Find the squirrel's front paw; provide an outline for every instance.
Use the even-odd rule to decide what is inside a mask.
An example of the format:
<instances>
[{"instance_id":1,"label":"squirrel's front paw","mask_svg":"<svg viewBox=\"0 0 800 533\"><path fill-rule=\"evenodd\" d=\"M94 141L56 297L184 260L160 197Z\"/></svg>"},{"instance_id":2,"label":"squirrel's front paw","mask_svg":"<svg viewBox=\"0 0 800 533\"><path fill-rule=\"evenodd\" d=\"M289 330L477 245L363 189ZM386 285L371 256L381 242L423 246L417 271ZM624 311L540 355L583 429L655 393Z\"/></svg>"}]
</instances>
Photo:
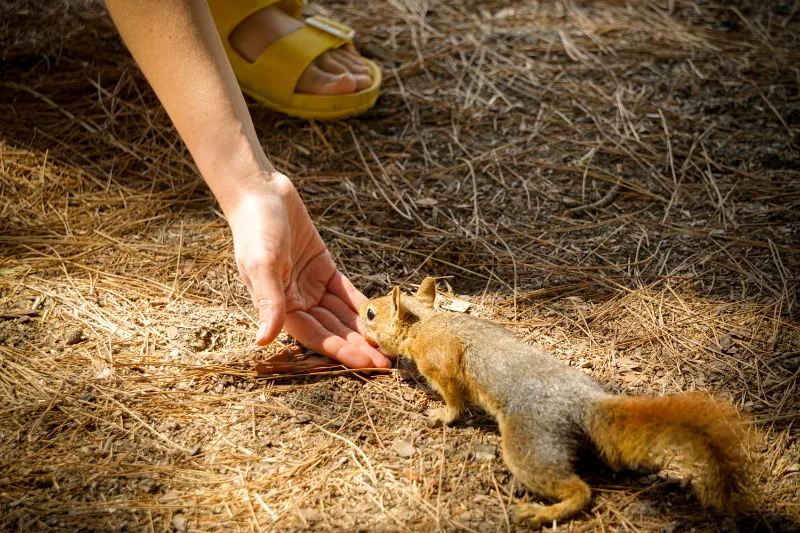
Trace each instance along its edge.
<instances>
[{"instance_id":1,"label":"squirrel's front paw","mask_svg":"<svg viewBox=\"0 0 800 533\"><path fill-rule=\"evenodd\" d=\"M438 408L428 411L428 425L431 427L437 427L441 425L451 425L456 422L459 417L460 413L455 410L447 408Z\"/></svg>"}]
</instances>

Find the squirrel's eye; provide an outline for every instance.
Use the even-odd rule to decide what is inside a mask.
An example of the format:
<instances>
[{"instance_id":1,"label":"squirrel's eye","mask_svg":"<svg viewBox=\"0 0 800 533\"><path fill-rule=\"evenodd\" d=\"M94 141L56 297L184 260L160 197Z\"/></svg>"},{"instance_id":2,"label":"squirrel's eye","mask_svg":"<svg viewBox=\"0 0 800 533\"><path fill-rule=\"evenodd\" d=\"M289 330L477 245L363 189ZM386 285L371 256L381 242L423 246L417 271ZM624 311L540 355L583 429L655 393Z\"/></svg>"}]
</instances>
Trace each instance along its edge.
<instances>
[{"instance_id":1,"label":"squirrel's eye","mask_svg":"<svg viewBox=\"0 0 800 533\"><path fill-rule=\"evenodd\" d=\"M370 321L374 319L375 315L373 309L369 308L367 311L367 319L370 320Z\"/></svg>"}]
</instances>

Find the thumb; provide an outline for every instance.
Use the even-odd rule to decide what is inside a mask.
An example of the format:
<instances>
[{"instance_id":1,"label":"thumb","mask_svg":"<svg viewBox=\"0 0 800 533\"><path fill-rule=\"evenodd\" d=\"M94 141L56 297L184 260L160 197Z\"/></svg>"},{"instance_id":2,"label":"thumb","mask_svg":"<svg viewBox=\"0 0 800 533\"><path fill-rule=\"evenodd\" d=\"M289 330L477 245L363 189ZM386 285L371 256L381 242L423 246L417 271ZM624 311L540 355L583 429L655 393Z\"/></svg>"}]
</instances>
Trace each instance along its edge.
<instances>
[{"instance_id":1,"label":"thumb","mask_svg":"<svg viewBox=\"0 0 800 533\"><path fill-rule=\"evenodd\" d=\"M259 327L256 337L256 344L263 346L273 341L280 332L284 324L286 311L286 305L284 288L282 278L278 271L262 271L251 277L252 291L251 295L259 315Z\"/></svg>"}]
</instances>

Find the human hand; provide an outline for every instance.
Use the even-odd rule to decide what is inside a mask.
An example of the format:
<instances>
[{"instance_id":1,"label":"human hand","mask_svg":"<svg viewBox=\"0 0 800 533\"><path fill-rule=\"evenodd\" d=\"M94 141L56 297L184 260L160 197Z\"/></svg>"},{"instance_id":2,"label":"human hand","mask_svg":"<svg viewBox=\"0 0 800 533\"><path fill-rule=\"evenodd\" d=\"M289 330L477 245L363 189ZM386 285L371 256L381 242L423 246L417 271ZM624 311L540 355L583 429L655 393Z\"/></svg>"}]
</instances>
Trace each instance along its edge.
<instances>
[{"instance_id":1,"label":"human hand","mask_svg":"<svg viewBox=\"0 0 800 533\"><path fill-rule=\"evenodd\" d=\"M286 176L277 173L265 177L264 187L241 195L235 206L225 211L233 233L237 266L258 310L260 326L256 338L256 344L265 345L275 339L282 327L300 343L351 368L389 368L391 364L388 359L365 341L357 310L367 300L335 266L327 249L312 222L294 186Z\"/></svg>"}]
</instances>

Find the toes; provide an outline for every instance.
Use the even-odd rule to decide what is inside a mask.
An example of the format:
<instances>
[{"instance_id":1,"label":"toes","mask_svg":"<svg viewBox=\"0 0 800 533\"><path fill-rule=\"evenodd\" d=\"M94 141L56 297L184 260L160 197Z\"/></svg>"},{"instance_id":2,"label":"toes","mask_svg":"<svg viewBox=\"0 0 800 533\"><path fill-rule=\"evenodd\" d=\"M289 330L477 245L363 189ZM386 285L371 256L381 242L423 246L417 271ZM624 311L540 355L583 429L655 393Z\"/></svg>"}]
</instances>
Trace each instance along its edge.
<instances>
[{"instance_id":1,"label":"toes","mask_svg":"<svg viewBox=\"0 0 800 533\"><path fill-rule=\"evenodd\" d=\"M330 52L334 53L337 61L347 66L350 71L355 74L361 74L370 75L370 70L360 57L346 50L340 49L333 50Z\"/></svg>"},{"instance_id":2,"label":"toes","mask_svg":"<svg viewBox=\"0 0 800 533\"><path fill-rule=\"evenodd\" d=\"M321 80L316 76L315 88L305 91L317 94L343 94L365 90L371 86L372 80L369 69L358 57L344 50L337 49L328 51L316 59L312 65L316 66L319 70L333 76L340 75L344 76L344 80ZM320 92L316 90L320 85L327 86L326 92ZM302 85L298 83L298 89Z\"/></svg>"},{"instance_id":3,"label":"toes","mask_svg":"<svg viewBox=\"0 0 800 533\"><path fill-rule=\"evenodd\" d=\"M342 49L331 51L336 53L336 60L340 63L346 65L349 71L354 77L359 91L367 89L372 85L372 78L370 70L360 57Z\"/></svg>"},{"instance_id":4,"label":"toes","mask_svg":"<svg viewBox=\"0 0 800 533\"><path fill-rule=\"evenodd\" d=\"M357 48L351 43L347 42L349 43L344 44L340 49L345 50L357 56L361 55Z\"/></svg>"},{"instance_id":5,"label":"toes","mask_svg":"<svg viewBox=\"0 0 800 533\"><path fill-rule=\"evenodd\" d=\"M350 70L345 62L342 61L330 51L323 54L314 61L314 64L324 71L331 74L349 74Z\"/></svg>"},{"instance_id":6,"label":"toes","mask_svg":"<svg viewBox=\"0 0 800 533\"><path fill-rule=\"evenodd\" d=\"M357 83L351 74L332 74L321 69L316 64L312 63L303 73L299 79L295 90L299 93L323 95L337 95L351 93L357 91Z\"/></svg>"}]
</instances>

